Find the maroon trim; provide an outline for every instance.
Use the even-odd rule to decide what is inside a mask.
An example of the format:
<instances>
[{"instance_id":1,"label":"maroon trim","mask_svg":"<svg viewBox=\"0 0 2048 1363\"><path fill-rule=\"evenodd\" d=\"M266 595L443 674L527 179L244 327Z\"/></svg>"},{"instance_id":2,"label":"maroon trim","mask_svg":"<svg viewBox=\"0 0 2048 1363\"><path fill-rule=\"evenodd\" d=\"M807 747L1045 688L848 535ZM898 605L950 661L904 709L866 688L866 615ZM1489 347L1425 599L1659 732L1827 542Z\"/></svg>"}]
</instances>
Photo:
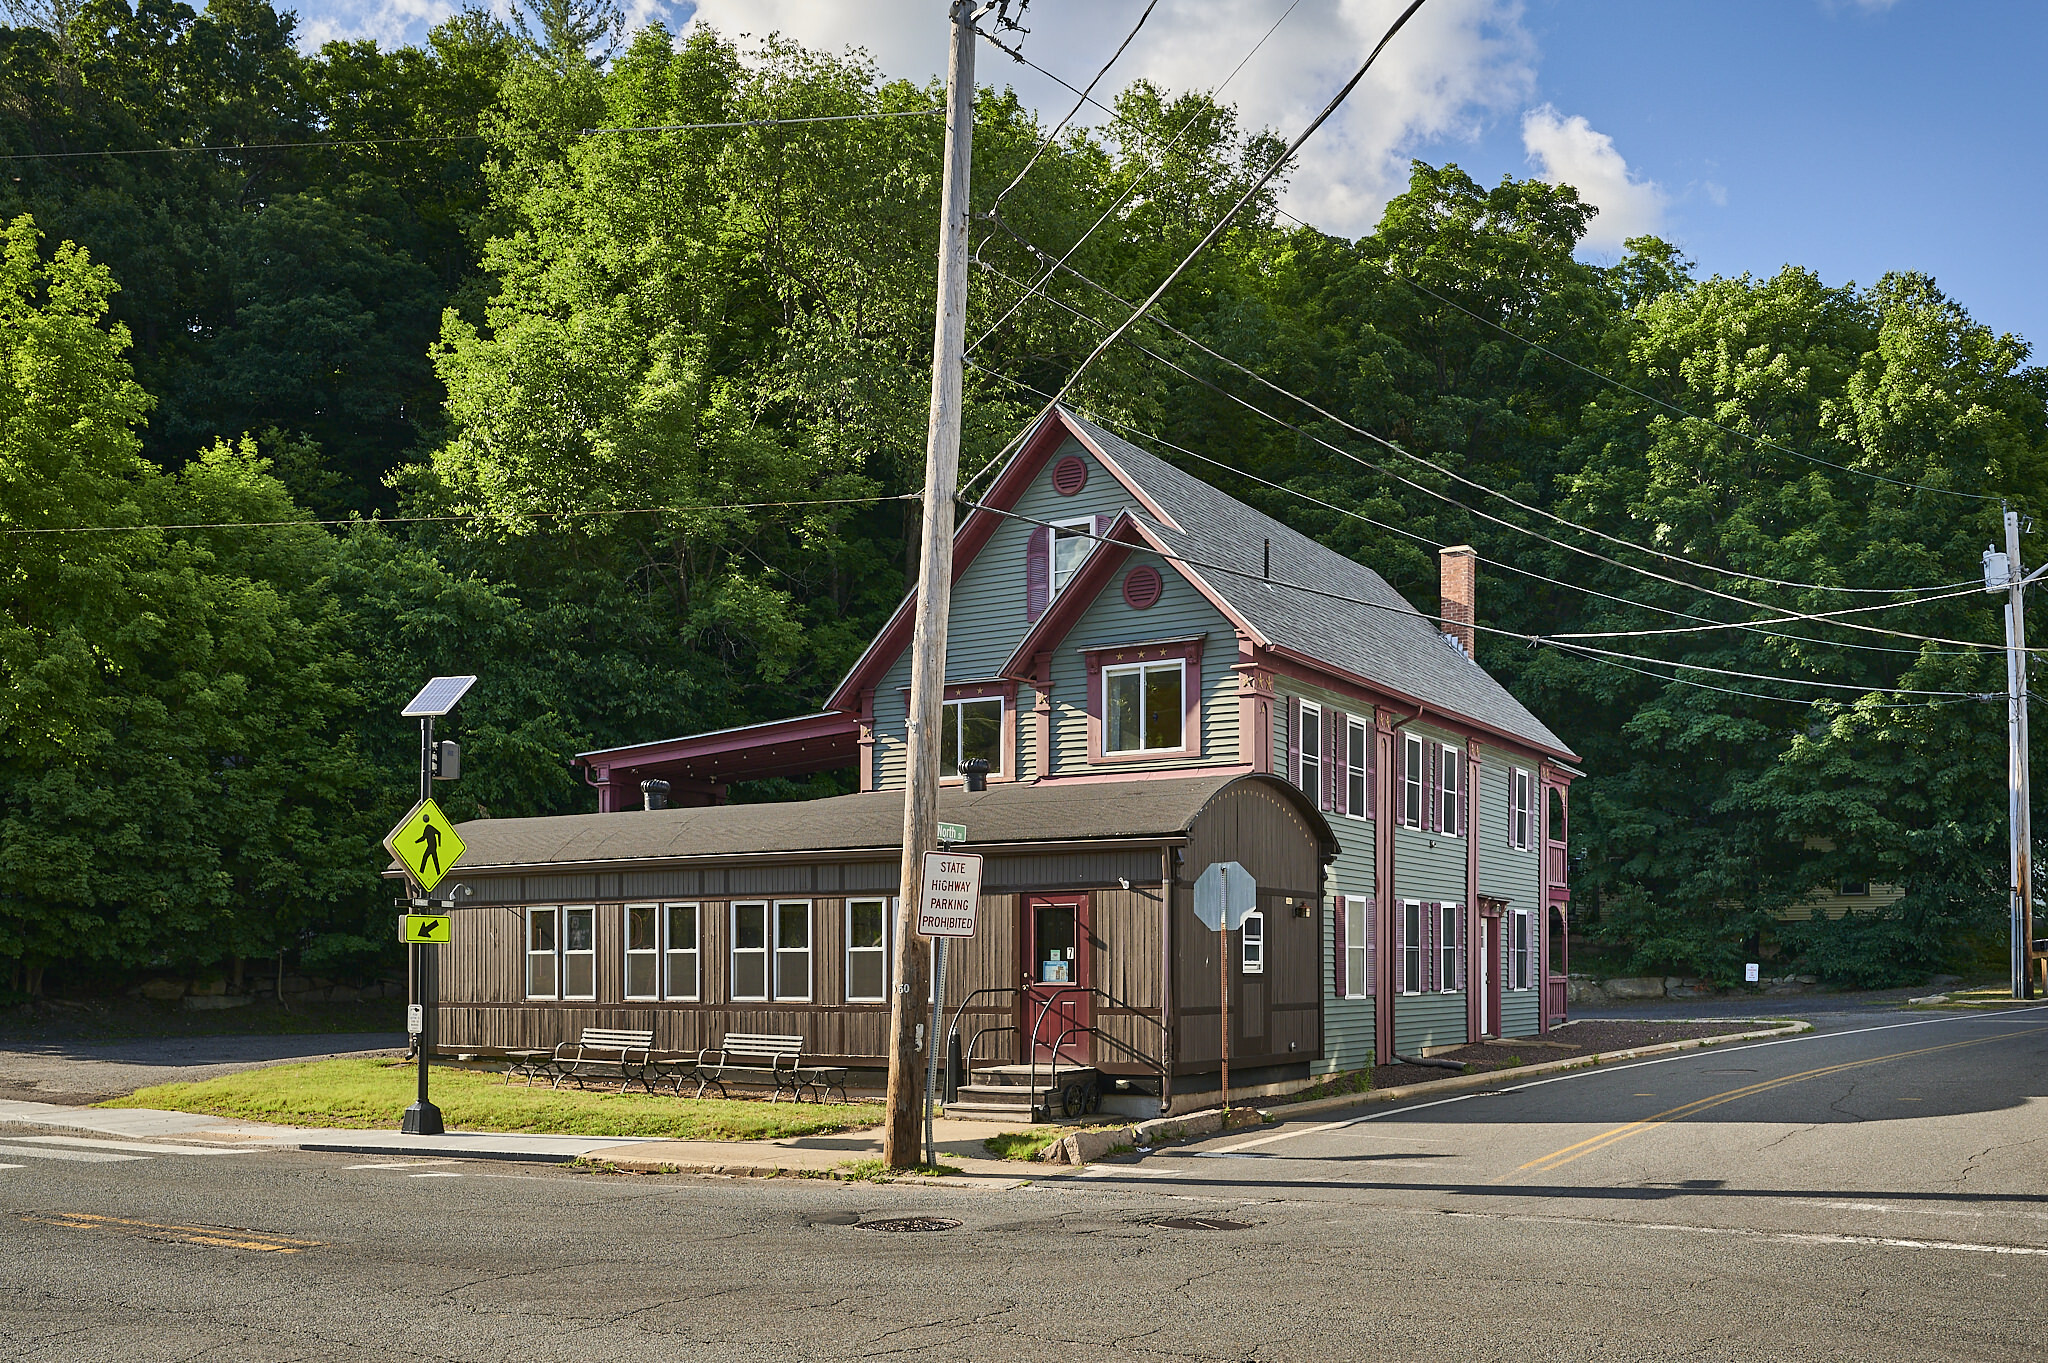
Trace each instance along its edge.
<instances>
[{"instance_id":1,"label":"maroon trim","mask_svg":"<svg viewBox=\"0 0 2048 1363\"><path fill-rule=\"evenodd\" d=\"M1088 688L1086 703L1089 763L1094 764L1115 764L1181 759L1202 755L1201 714L1201 665L1204 639L1111 646L1083 650ZM1103 749L1103 670L1137 663L1175 660L1183 661L1183 743L1179 748L1109 753Z\"/></svg>"},{"instance_id":2,"label":"maroon trim","mask_svg":"<svg viewBox=\"0 0 2048 1363\"><path fill-rule=\"evenodd\" d=\"M1142 565L1125 574L1122 590L1124 602L1134 610L1145 610L1156 604L1163 596L1163 584L1158 570L1150 565Z\"/></svg>"},{"instance_id":3,"label":"maroon trim","mask_svg":"<svg viewBox=\"0 0 2048 1363\"><path fill-rule=\"evenodd\" d=\"M1050 484L1055 492L1063 496L1073 496L1085 489L1088 479L1088 470L1086 462L1077 456L1070 455L1062 458L1054 465L1050 479Z\"/></svg>"},{"instance_id":4,"label":"maroon trim","mask_svg":"<svg viewBox=\"0 0 2048 1363\"><path fill-rule=\"evenodd\" d=\"M1016 730L1018 719L1017 695L1018 685L1014 679L1002 678L968 683L948 683L943 690L942 703L967 699L998 698L1004 703L999 729L1001 771L990 773L987 779L993 784L1018 781ZM941 785L963 785L965 778L940 776ZM897 689L904 698L907 710L909 687L904 686Z\"/></svg>"},{"instance_id":5,"label":"maroon trim","mask_svg":"<svg viewBox=\"0 0 2048 1363\"><path fill-rule=\"evenodd\" d=\"M805 774L857 764L862 753L862 720L858 714L826 713L582 754L577 760L588 768L600 790L600 813L639 807L639 781L653 777L671 781L671 804L721 802L723 785L734 780ZM685 801L684 795L705 797Z\"/></svg>"},{"instance_id":6,"label":"maroon trim","mask_svg":"<svg viewBox=\"0 0 2048 1363\"><path fill-rule=\"evenodd\" d=\"M1278 674L1315 684L1370 704L1414 711L1411 719L1422 720L1449 731L1485 737L1498 746L1525 754L1531 763L1550 758L1578 761L1576 756L1566 751L1536 747L1529 740L1454 712L1442 710L1420 699L1281 644L1264 644L1262 663Z\"/></svg>"}]
</instances>

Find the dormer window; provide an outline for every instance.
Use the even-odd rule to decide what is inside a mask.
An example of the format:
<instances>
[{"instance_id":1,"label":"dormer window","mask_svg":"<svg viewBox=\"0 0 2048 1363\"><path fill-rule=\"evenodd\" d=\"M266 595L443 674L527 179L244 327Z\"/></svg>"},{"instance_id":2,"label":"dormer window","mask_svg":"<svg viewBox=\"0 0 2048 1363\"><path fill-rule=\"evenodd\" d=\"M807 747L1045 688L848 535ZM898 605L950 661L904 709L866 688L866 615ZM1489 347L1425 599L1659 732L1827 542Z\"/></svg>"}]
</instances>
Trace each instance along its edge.
<instances>
[{"instance_id":1,"label":"dormer window","mask_svg":"<svg viewBox=\"0 0 2048 1363\"><path fill-rule=\"evenodd\" d=\"M1054 524L1051 584L1051 593L1055 598L1070 580L1095 543L1093 534L1094 522L1092 517Z\"/></svg>"},{"instance_id":2,"label":"dormer window","mask_svg":"<svg viewBox=\"0 0 2048 1363\"><path fill-rule=\"evenodd\" d=\"M943 779L960 777L959 763L964 759L981 758L988 762L988 775L1002 776L1002 726L1004 703L1000 696L943 702L940 740L940 772Z\"/></svg>"}]
</instances>

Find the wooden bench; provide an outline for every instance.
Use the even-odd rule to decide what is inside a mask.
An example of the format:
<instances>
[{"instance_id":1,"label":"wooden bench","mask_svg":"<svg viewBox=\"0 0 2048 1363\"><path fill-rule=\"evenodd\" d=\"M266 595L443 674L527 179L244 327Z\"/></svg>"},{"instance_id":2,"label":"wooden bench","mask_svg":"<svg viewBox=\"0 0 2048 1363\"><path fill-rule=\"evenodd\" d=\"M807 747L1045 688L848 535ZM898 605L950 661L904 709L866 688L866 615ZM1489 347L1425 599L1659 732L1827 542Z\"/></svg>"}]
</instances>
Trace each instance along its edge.
<instances>
[{"instance_id":1,"label":"wooden bench","mask_svg":"<svg viewBox=\"0 0 2048 1363\"><path fill-rule=\"evenodd\" d=\"M805 1089L811 1089L814 1101L824 1102L829 1089L837 1088L842 1101L848 1100L845 1087L846 1068L803 1063L803 1038L799 1035L727 1033L719 1046L702 1050L696 1060L697 1097L702 1097L707 1087L716 1086L724 1098L728 1081L772 1085L774 1102L786 1090L800 1103ZM680 1094L681 1078L676 1087Z\"/></svg>"},{"instance_id":2,"label":"wooden bench","mask_svg":"<svg viewBox=\"0 0 2048 1363\"><path fill-rule=\"evenodd\" d=\"M599 1075L618 1076L622 1093L637 1079L650 1093L649 1069L654 1064L652 1052L653 1030L585 1028L577 1041L560 1043L554 1049L549 1064L554 1076L552 1087L559 1088L564 1080L575 1079L581 1088L584 1079Z\"/></svg>"}]
</instances>

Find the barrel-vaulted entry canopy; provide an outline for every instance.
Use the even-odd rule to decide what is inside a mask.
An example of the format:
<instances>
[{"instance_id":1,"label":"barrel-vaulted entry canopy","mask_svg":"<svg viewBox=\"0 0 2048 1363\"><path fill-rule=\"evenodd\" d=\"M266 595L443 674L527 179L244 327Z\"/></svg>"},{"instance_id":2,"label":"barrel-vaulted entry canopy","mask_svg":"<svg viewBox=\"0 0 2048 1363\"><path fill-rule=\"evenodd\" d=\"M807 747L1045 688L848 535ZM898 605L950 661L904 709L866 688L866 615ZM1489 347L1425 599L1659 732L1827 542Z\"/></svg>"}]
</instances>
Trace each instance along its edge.
<instances>
[{"instance_id":1,"label":"barrel-vaulted entry canopy","mask_svg":"<svg viewBox=\"0 0 2048 1363\"><path fill-rule=\"evenodd\" d=\"M903 791L894 790L791 803L714 806L537 818L472 820L458 826L468 849L459 871L466 875L517 870L619 869L678 861L894 850L902 845ZM1094 844L1184 838L1215 799L1230 787L1248 784L1266 788L1295 806L1314 830L1324 860L1336 855L1338 843L1326 819L1293 785L1270 774L1211 774L1186 778L1087 783L997 785L979 793L948 787L940 795L940 819L967 826L970 847Z\"/></svg>"}]
</instances>

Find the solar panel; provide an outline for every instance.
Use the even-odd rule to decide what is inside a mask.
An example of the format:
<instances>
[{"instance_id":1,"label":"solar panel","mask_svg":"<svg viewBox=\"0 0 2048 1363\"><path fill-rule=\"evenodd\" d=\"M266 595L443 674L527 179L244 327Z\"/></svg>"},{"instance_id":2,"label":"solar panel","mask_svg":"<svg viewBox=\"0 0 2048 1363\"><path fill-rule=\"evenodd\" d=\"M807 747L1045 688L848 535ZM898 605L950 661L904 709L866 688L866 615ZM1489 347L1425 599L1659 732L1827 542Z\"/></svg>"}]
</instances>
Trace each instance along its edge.
<instances>
[{"instance_id":1,"label":"solar panel","mask_svg":"<svg viewBox=\"0 0 2048 1363\"><path fill-rule=\"evenodd\" d=\"M401 712L404 717L441 717L451 712L477 679L475 675L432 678Z\"/></svg>"}]
</instances>

